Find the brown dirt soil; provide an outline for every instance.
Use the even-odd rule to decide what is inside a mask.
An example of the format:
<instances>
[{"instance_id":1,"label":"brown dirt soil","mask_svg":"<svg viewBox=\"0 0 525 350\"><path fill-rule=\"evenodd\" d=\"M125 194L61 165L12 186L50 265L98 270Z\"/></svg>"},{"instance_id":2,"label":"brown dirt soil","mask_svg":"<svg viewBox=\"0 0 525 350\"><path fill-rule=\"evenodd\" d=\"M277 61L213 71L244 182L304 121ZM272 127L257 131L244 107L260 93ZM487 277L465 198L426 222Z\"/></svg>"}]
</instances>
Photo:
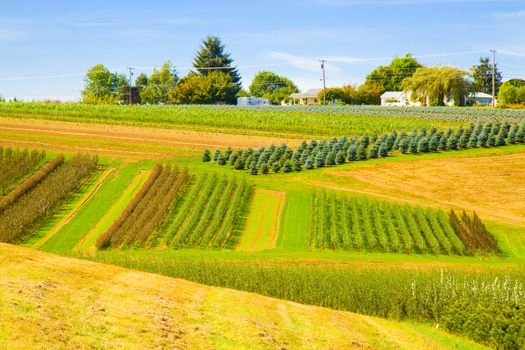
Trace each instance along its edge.
<instances>
[{"instance_id":1,"label":"brown dirt soil","mask_svg":"<svg viewBox=\"0 0 525 350\"><path fill-rule=\"evenodd\" d=\"M450 349L461 344L480 348L471 343L429 328L423 332L408 324L300 304L222 288L209 287L182 280L69 258L60 257L25 248L0 243L0 349L99 349L103 348L128 349L347 349Z\"/></svg>"},{"instance_id":2,"label":"brown dirt soil","mask_svg":"<svg viewBox=\"0 0 525 350\"><path fill-rule=\"evenodd\" d=\"M166 153L172 153L174 148L190 149L196 151L206 148L225 148L229 146L236 148L260 147L260 145L279 144L283 142L292 145L298 144L300 140L283 138L246 135L240 135L184 130L98 124L7 118L0 118L0 143L26 143L45 148L67 148L84 152L94 152L112 155L146 158L156 158ZM27 135L28 139L8 136L14 133L18 135Z\"/></svg>"},{"instance_id":3,"label":"brown dirt soil","mask_svg":"<svg viewBox=\"0 0 525 350\"><path fill-rule=\"evenodd\" d=\"M393 199L425 205L433 205L445 208L462 208L475 211L484 218L497 220L512 224L525 225L525 153L481 157L426 159L367 166L354 169L336 170L329 172L335 179L334 183L324 185L331 187L335 186L340 189L375 195L389 199ZM318 184L324 184L321 179Z\"/></svg>"}]
</instances>

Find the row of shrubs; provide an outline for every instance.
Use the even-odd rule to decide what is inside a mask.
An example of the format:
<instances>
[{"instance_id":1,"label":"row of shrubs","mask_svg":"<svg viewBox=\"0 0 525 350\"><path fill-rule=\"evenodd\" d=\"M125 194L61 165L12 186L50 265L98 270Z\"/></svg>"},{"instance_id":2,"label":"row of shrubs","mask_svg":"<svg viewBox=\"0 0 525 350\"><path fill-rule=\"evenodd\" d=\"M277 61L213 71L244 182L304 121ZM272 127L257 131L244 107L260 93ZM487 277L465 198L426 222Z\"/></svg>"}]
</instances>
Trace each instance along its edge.
<instances>
[{"instance_id":1,"label":"row of shrubs","mask_svg":"<svg viewBox=\"0 0 525 350\"><path fill-rule=\"evenodd\" d=\"M44 219L51 216L52 214L65 199L81 186L84 180L97 168L98 158L93 156L85 155L78 155L59 165L46 175L41 177L30 179L30 186L26 183L20 186L28 186L22 192L24 193L6 206L4 210L0 212L0 241L8 243L20 243L27 239Z\"/></svg>"},{"instance_id":2,"label":"row of shrubs","mask_svg":"<svg viewBox=\"0 0 525 350\"><path fill-rule=\"evenodd\" d=\"M429 130L425 128L415 129L410 132L402 131L370 136L366 134L361 137L342 137L329 140L302 142L294 149L283 143L279 146L271 145L267 148L262 146L255 150L251 148L235 151L230 147L222 151L218 149L212 154L207 148L202 155L202 162L209 162L213 161L220 166L230 165L237 170L248 170L251 175L266 174L272 171L276 173L281 172L285 173L336 165L354 161L386 157L394 151L402 153L422 153L480 147L492 147L525 142L525 121L520 124L505 122L501 124L499 122L471 123L465 128L461 127L454 130L450 127L444 131L440 131L435 128Z\"/></svg>"}]
</instances>

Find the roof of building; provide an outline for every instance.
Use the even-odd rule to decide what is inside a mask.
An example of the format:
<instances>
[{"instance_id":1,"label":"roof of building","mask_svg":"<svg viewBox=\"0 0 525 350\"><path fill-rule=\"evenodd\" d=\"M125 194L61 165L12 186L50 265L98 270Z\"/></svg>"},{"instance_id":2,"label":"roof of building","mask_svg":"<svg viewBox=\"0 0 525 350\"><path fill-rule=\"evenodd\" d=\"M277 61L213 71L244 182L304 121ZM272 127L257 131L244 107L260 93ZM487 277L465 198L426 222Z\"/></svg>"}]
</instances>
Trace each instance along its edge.
<instances>
[{"instance_id":1,"label":"roof of building","mask_svg":"<svg viewBox=\"0 0 525 350\"><path fill-rule=\"evenodd\" d=\"M474 92L476 93L472 93L468 96L471 98L492 98L492 95L482 92Z\"/></svg>"},{"instance_id":2,"label":"roof of building","mask_svg":"<svg viewBox=\"0 0 525 350\"><path fill-rule=\"evenodd\" d=\"M322 90L323 89L310 89L302 93L292 93L290 96L293 98L299 99L300 98L313 98L317 97Z\"/></svg>"},{"instance_id":3,"label":"roof of building","mask_svg":"<svg viewBox=\"0 0 525 350\"><path fill-rule=\"evenodd\" d=\"M395 99L397 100L401 99L406 98L406 96L405 92L401 91L387 91L381 95L381 99Z\"/></svg>"}]
</instances>

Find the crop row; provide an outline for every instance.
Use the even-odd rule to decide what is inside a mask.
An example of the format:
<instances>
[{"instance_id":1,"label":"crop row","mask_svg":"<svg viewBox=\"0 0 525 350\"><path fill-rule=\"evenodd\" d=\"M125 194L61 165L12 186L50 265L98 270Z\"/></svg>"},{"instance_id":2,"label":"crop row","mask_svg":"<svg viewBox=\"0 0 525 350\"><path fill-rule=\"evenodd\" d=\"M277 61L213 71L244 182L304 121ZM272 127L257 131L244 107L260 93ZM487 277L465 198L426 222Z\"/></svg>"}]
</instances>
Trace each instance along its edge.
<instances>
[{"instance_id":1,"label":"crop row","mask_svg":"<svg viewBox=\"0 0 525 350\"><path fill-rule=\"evenodd\" d=\"M45 157L45 152L34 151L30 151L26 149L21 150L10 148L4 148L0 146L0 197L6 194L12 187L18 183L18 181L35 169Z\"/></svg>"},{"instance_id":2,"label":"crop row","mask_svg":"<svg viewBox=\"0 0 525 350\"><path fill-rule=\"evenodd\" d=\"M101 235L96 241L96 245L98 249L106 248L110 246L117 247L125 246L129 247L137 245L142 246L149 245L156 240L156 235L157 231L163 224L170 209L174 201L183 191L189 179L188 169L186 168L182 171L177 167L164 166L157 164L148 179L124 210L106 232Z\"/></svg>"},{"instance_id":3,"label":"crop row","mask_svg":"<svg viewBox=\"0 0 525 350\"><path fill-rule=\"evenodd\" d=\"M422 127L443 129L449 127L462 125L464 119L477 120L478 117L462 117L456 120L448 114L441 113L439 118L420 113L405 114L403 109L394 110L394 114L384 113L383 109L375 108L371 114L367 108L348 109L348 113L340 113L341 109L336 107L332 108L250 108L195 106L106 106L77 104L15 103L0 103L0 116L95 123L165 127L181 126L206 130L219 129L242 130L243 133L255 133L282 134L284 129L287 134L314 135L361 135L365 133L382 133L395 130L418 128Z\"/></svg>"},{"instance_id":4,"label":"crop row","mask_svg":"<svg viewBox=\"0 0 525 350\"><path fill-rule=\"evenodd\" d=\"M385 267L381 264L370 266L358 264L344 264L335 268L330 264L304 264L262 260L240 262L223 260L178 258L174 256L165 257L161 256L146 258L130 254L125 255L109 252L92 258L103 262L194 281L199 283L247 291L297 302L398 320L406 319L430 323L485 343L492 348L503 349L523 349L525 345L524 332L525 274L523 269L492 269L480 271L472 269L458 271L429 268L421 269L401 267Z\"/></svg>"},{"instance_id":5,"label":"crop row","mask_svg":"<svg viewBox=\"0 0 525 350\"><path fill-rule=\"evenodd\" d=\"M19 189L15 188L13 192L21 195L9 195L5 197L14 199L0 212L0 241L10 243L17 243L22 242L30 236L41 222L52 213L60 204L64 200L82 184L83 180L87 177L97 168L98 158L85 155L78 155L63 163L60 157L45 166L42 172L22 183Z\"/></svg>"},{"instance_id":6,"label":"crop row","mask_svg":"<svg viewBox=\"0 0 525 350\"><path fill-rule=\"evenodd\" d=\"M312 193L311 206L311 217L309 237L309 248L330 249L334 250L341 249L346 250L414 253L421 254L428 253L433 254L458 255L479 253L497 253L498 249L496 240L487 230L476 214L471 217L464 213L460 219L453 211L450 216L441 210L384 202L356 197L350 197L338 195L333 192L320 191Z\"/></svg>"},{"instance_id":7,"label":"crop row","mask_svg":"<svg viewBox=\"0 0 525 350\"><path fill-rule=\"evenodd\" d=\"M244 216L252 193L252 187L246 183L245 178L220 177L216 174L205 174L200 176L189 192L184 204L173 211L171 219L165 225L166 244L177 249L184 248L213 248L217 249L234 247L237 243L240 229L245 220Z\"/></svg>"},{"instance_id":8,"label":"crop row","mask_svg":"<svg viewBox=\"0 0 525 350\"><path fill-rule=\"evenodd\" d=\"M448 128L444 131L440 131L435 128L428 130L426 128L414 129L409 133L402 131L370 136L366 134L359 138L353 137L348 138L344 136L338 139L334 138L328 141L323 140L319 141L313 140L309 142L303 141L295 150L285 144L278 146L260 147L256 150L251 149L235 151L230 147L223 151L217 149L213 155L206 149L202 156L202 162L208 162L212 161L221 166L230 165L233 169L240 170L248 169L251 175L296 171L332 166L349 162L389 156L394 150L403 153L422 153L463 149L470 148L503 146L508 144L525 143L525 121L519 124L506 122L469 123L466 128L460 127L455 130Z\"/></svg>"}]
</instances>

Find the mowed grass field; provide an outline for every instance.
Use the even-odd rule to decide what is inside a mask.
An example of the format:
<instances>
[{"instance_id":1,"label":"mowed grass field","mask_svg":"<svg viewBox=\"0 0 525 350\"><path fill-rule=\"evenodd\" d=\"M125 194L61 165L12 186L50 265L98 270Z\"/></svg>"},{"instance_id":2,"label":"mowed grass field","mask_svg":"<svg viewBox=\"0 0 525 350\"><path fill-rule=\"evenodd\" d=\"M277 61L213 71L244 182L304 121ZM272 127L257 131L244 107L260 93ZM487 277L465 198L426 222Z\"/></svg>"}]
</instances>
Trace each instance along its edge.
<instances>
[{"instance_id":1,"label":"mowed grass field","mask_svg":"<svg viewBox=\"0 0 525 350\"><path fill-rule=\"evenodd\" d=\"M520 145L412 155L395 154L389 157L306 171L252 176L243 172L201 161L202 149L230 146L243 149L284 142L294 146L311 134L327 137L335 124L324 124L325 115L318 113L319 125L310 133L298 125L291 134L277 132L277 120L265 114L264 129L227 126L204 130L209 120L194 126L165 121L161 126L143 122L135 115L131 127L124 121L106 120L91 114L89 123L82 123L82 115L27 114L21 120L5 113L0 118L0 145L44 149L50 158L63 151L67 157L77 152L101 155L96 172L55 210L24 244L34 254L38 250L114 264L218 286L223 286L306 303L355 311L365 314L422 321L417 324L405 323L388 326L385 320L341 319L333 315L312 317L283 315L281 305L273 309L253 307L243 299L233 315L227 317L220 292L213 297L214 303L194 307L195 300L184 297L192 307L172 310L190 315L203 308L216 314L206 314L212 323L192 337L183 332L176 336L162 329L146 329L140 339L146 347L158 346L158 334L174 342L181 338L181 346L206 343L209 348L247 347L246 339L254 332L262 334L261 348L341 348L354 332L347 324L360 323L368 325L357 331L355 344L363 348L427 348L416 340L421 335L434 348L471 348L472 344L452 339L447 334L434 330L439 317L426 315L393 317L388 311L374 313L372 305L382 305L383 301L373 302L371 293L359 291L363 305L338 304L339 296L350 292L331 270L346 276L362 269L379 270L377 286L392 284L394 291L396 271L451 271L459 275L484 271L502 280L508 274L521 283L525 251L525 207L522 199L525 193L525 145ZM399 242L389 241L389 247L381 250L381 222L388 228L388 209L371 211L367 219L356 218L345 197L360 201L378 203L374 208L387 208L387 202L442 210L444 215L451 209L477 213L500 246L496 253L462 252L458 255L448 254L441 240L442 249L418 249L395 251ZM122 244L97 248L97 240L109 230L124 211L132 212L146 227L157 212L166 212L166 224L152 229L146 244ZM168 189L159 186L157 192L147 194L147 186L157 164L189 169L188 184L180 186L180 200L162 204L154 200L165 197ZM380 127L425 125L443 128L463 124L461 120L429 120L414 118L391 119L367 117L362 121L352 117L349 122L359 123L353 130L375 130L370 123L381 119ZM113 318L108 338L98 333L97 325L80 330L73 326L62 336L77 342L82 334L91 334L103 344L133 344L116 325L119 321ZM341 229L362 233L368 249L341 249L347 243L324 244L322 240L312 245L311 236L313 224L334 243ZM158 305L158 290L143 291L138 284L120 286L121 278L92 287L113 290L130 287L132 297L146 293L147 304L156 308L178 295L163 296ZM278 328L254 321L249 333L235 334L224 330L252 319L252 315L275 311L283 318L270 317L263 322L278 324ZM290 339L304 336L304 326L316 324L315 318L329 322L328 328L296 343ZM303 267L316 269L300 271L303 284L316 289L309 298L294 288L299 280L294 271ZM326 213L311 196L326 190L326 198L333 202ZM149 212L144 206L129 207L140 193L158 208ZM138 306L131 325L132 329L159 317L140 318L143 308ZM427 229L411 237L432 248L432 235ZM204 318L187 317L176 321L190 327ZM426 221L420 217L405 218L413 234L415 224ZM124 304L134 308L138 300L119 294ZM72 304L70 309L57 312L84 315ZM177 287L166 279L154 286L166 283L170 292ZM397 326L400 332L414 341L398 340ZM413 304L408 292L399 303ZM274 284L279 274L288 278L287 282ZM445 304L433 305L446 315ZM325 273L337 286L321 279ZM202 232L206 240L194 236L194 232ZM145 276L132 275L148 284ZM113 308L111 313L120 313L123 309ZM192 288L191 293L207 293ZM226 203L240 203L233 208ZM212 244L217 238L222 244Z\"/></svg>"},{"instance_id":2,"label":"mowed grass field","mask_svg":"<svg viewBox=\"0 0 525 350\"><path fill-rule=\"evenodd\" d=\"M341 349L351 347L382 349L485 349L480 345L425 325L403 323L295 303L227 289L203 286L192 282L95 263L60 257L27 249L0 244L0 290L1 321L0 332L0 348L81 348L88 349L111 348L141 349L152 348L217 349Z\"/></svg>"}]
</instances>

